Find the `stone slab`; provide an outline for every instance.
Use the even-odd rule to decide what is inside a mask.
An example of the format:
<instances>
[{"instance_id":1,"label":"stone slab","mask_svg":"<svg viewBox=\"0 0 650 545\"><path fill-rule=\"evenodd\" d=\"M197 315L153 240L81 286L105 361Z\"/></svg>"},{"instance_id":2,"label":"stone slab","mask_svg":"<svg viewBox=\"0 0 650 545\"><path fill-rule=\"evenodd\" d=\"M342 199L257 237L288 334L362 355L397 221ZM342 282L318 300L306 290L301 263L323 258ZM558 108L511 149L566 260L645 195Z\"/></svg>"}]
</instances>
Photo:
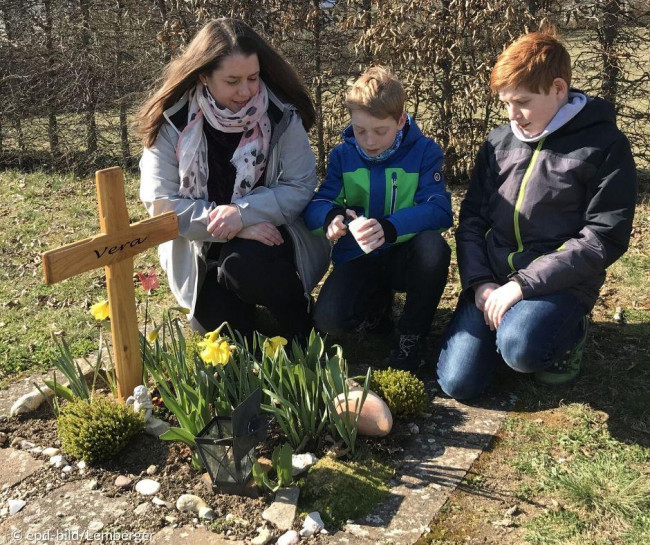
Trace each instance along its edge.
<instances>
[{"instance_id":1,"label":"stone slab","mask_svg":"<svg viewBox=\"0 0 650 545\"><path fill-rule=\"evenodd\" d=\"M283 532L292 528L300 492L299 486L279 489L276 493L275 500L262 514L262 518L270 523Z\"/></svg>"},{"instance_id":2,"label":"stone slab","mask_svg":"<svg viewBox=\"0 0 650 545\"><path fill-rule=\"evenodd\" d=\"M195 528L187 526L177 528L167 527L159 531L149 543L153 545L169 544L174 545L180 544L203 545L244 545L246 542L239 540L231 540L224 536L210 531L202 527Z\"/></svg>"},{"instance_id":3,"label":"stone slab","mask_svg":"<svg viewBox=\"0 0 650 545\"><path fill-rule=\"evenodd\" d=\"M36 459L27 452L10 448L0 449L0 488L11 487L33 474L46 464L41 461Z\"/></svg>"},{"instance_id":4,"label":"stone slab","mask_svg":"<svg viewBox=\"0 0 650 545\"><path fill-rule=\"evenodd\" d=\"M432 415L425 424L420 426L420 434L411 438L401 458L392 483L390 496L375 508L371 514L344 527L342 531L321 538L325 544L366 545L381 543L390 543L396 545L412 545L428 530L428 525L446 501L449 495L461 481L484 448L489 445L509 410L514 408L515 398L506 401L494 399L485 400L479 405L464 405L449 398L436 398L428 410ZM436 387L432 384L427 384L427 390L431 391Z\"/></svg>"},{"instance_id":5,"label":"stone slab","mask_svg":"<svg viewBox=\"0 0 650 545\"><path fill-rule=\"evenodd\" d=\"M4 520L0 525L0 544L37 543L77 544L84 541L99 542L122 541L131 542L136 539L133 535L131 540L111 538L111 529L120 526L120 516L129 513L130 506L127 500L118 497L112 498L105 496L98 490L89 490L85 480L68 483L40 498L27 499L27 504L19 513ZM106 537L102 540L98 533L106 533Z\"/></svg>"}]
</instances>

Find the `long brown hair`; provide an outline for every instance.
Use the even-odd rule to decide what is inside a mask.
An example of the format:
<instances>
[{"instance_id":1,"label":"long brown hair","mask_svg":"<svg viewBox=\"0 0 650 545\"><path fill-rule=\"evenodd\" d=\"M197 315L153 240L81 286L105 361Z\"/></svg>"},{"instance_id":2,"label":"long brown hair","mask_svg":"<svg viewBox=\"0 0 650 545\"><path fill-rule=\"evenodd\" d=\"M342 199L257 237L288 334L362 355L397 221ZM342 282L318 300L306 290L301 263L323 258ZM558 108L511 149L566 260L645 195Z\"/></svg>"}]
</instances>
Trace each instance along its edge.
<instances>
[{"instance_id":1,"label":"long brown hair","mask_svg":"<svg viewBox=\"0 0 650 545\"><path fill-rule=\"evenodd\" d=\"M223 59L232 53L257 54L260 67L260 77L271 90L282 100L295 106L299 112L305 129L309 130L315 122L315 110L309 91L294 68L263 38L249 26L241 20L229 18L220 18L205 25L195 36L181 56L170 62L164 69L162 86L144 103L137 115L139 127L138 132L142 137L144 146L148 147L152 146L164 121L163 112L177 102L187 90L193 88L201 74L209 74L220 66Z\"/></svg>"}]
</instances>

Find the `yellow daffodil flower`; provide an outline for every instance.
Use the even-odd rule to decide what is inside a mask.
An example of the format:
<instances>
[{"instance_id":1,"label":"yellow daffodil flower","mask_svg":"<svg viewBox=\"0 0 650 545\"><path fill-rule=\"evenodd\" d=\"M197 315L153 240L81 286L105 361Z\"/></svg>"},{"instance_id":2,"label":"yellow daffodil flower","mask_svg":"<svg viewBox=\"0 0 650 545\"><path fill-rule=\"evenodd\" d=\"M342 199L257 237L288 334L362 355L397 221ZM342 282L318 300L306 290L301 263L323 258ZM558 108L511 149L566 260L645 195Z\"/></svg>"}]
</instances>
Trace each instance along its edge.
<instances>
[{"instance_id":1,"label":"yellow daffodil flower","mask_svg":"<svg viewBox=\"0 0 650 545\"><path fill-rule=\"evenodd\" d=\"M152 343L156 341L158 339L160 326L159 326L152 330L147 333L147 337L148 341Z\"/></svg>"},{"instance_id":2,"label":"yellow daffodil flower","mask_svg":"<svg viewBox=\"0 0 650 545\"><path fill-rule=\"evenodd\" d=\"M219 330L215 330L205 335L204 340L198 343L198 347L202 349L200 356L204 362L216 365L225 365L229 360L232 350L232 349L227 340L219 336Z\"/></svg>"},{"instance_id":3,"label":"yellow daffodil flower","mask_svg":"<svg viewBox=\"0 0 650 545\"><path fill-rule=\"evenodd\" d=\"M98 302L91 306L90 312L94 319L98 321L102 321L110 317L109 304L107 300L103 300Z\"/></svg>"},{"instance_id":4,"label":"yellow daffodil flower","mask_svg":"<svg viewBox=\"0 0 650 545\"><path fill-rule=\"evenodd\" d=\"M288 340L280 336L275 336L275 337L267 339L264 342L263 348L265 353L269 358L273 358L277 353L278 350L287 345Z\"/></svg>"}]
</instances>

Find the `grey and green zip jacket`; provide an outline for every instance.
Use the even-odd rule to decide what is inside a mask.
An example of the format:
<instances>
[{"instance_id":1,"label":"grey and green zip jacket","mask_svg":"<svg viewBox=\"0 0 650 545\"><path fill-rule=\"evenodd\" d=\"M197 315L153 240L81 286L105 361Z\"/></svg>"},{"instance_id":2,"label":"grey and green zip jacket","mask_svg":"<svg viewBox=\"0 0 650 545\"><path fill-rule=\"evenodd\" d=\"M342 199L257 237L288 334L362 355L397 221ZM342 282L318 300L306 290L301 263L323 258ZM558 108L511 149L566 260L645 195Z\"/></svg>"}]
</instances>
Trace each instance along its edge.
<instances>
[{"instance_id":1,"label":"grey and green zip jacket","mask_svg":"<svg viewBox=\"0 0 650 545\"><path fill-rule=\"evenodd\" d=\"M458 260L463 290L491 280L502 285L511 278L520 284L524 299L566 290L574 294L591 310L605 279L605 269L627 251L636 201L637 183L636 170L628 140L616 126L614 108L608 101L591 97L582 110L566 124L538 142L528 143L517 140L509 124L493 130L479 152L468 192L461 206L458 228L456 234Z\"/></svg>"}]
</instances>

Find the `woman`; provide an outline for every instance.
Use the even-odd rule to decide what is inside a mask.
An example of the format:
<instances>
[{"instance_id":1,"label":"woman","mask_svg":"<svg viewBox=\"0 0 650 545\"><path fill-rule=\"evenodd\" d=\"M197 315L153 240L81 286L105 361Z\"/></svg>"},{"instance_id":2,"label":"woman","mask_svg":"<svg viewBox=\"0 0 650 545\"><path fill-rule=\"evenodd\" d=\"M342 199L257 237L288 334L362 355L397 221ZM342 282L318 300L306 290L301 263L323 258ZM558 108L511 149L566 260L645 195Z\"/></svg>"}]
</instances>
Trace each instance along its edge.
<instances>
[{"instance_id":1,"label":"woman","mask_svg":"<svg viewBox=\"0 0 650 545\"><path fill-rule=\"evenodd\" d=\"M310 291L327 269L329 246L306 229L299 215L312 197L317 182L314 157L305 131L313 125L315 114L310 95L294 69L260 35L240 20L224 18L208 23L190 43L184 53L166 67L163 84L142 107L138 117L145 147L141 161L141 198L151 216L174 210L178 216L180 237L160 246L159 255L175 297L181 305L190 309L191 326L200 331L212 331L224 321L248 337L252 334L255 304L267 307L278 323L279 335L305 338L313 326L309 313Z\"/></svg>"}]
</instances>

